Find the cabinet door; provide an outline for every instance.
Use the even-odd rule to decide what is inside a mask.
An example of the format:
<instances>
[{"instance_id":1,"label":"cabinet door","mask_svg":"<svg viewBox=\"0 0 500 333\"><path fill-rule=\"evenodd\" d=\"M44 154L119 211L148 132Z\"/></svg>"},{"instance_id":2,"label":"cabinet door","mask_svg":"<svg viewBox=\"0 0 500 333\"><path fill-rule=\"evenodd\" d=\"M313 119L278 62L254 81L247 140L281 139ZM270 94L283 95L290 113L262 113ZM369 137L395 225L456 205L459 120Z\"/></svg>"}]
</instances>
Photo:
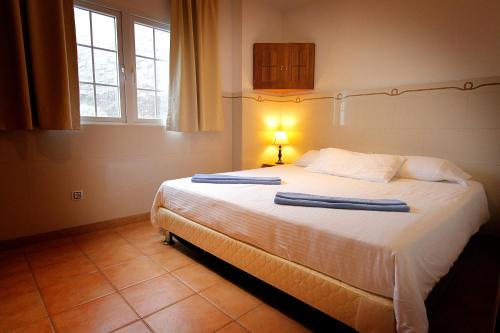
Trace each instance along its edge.
<instances>
[{"instance_id":1,"label":"cabinet door","mask_svg":"<svg viewBox=\"0 0 500 333\"><path fill-rule=\"evenodd\" d=\"M313 43L290 43L287 44L284 57L285 70L284 89L314 89L314 68L315 46Z\"/></svg>"},{"instance_id":2,"label":"cabinet door","mask_svg":"<svg viewBox=\"0 0 500 333\"><path fill-rule=\"evenodd\" d=\"M283 56L283 44L275 43L256 43L254 46L254 75L253 79L254 83L254 89L278 89L283 88L283 61L282 63Z\"/></svg>"}]
</instances>

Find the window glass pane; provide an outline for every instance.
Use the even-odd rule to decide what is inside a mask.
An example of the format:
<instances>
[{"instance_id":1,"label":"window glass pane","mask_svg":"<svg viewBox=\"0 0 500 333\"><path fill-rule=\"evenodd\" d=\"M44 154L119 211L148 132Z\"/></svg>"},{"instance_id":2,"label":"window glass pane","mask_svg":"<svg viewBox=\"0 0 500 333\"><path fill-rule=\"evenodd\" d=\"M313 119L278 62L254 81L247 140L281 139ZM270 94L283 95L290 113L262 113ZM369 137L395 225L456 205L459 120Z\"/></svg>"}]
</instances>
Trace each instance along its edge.
<instances>
[{"instance_id":1,"label":"window glass pane","mask_svg":"<svg viewBox=\"0 0 500 333\"><path fill-rule=\"evenodd\" d=\"M76 33L77 43L87 45L91 45L90 22L89 11L74 7Z\"/></svg>"},{"instance_id":2,"label":"window glass pane","mask_svg":"<svg viewBox=\"0 0 500 333\"><path fill-rule=\"evenodd\" d=\"M116 17L111 14L103 14L90 10L74 7L76 32L78 47L78 69L80 85L80 114L84 117L106 117L121 118L120 96L118 68L117 25Z\"/></svg>"},{"instance_id":3,"label":"window glass pane","mask_svg":"<svg viewBox=\"0 0 500 333\"><path fill-rule=\"evenodd\" d=\"M168 63L163 61L156 61L156 83L157 85L156 90L162 91L166 91L168 90L169 82L169 72Z\"/></svg>"},{"instance_id":4,"label":"window glass pane","mask_svg":"<svg viewBox=\"0 0 500 333\"><path fill-rule=\"evenodd\" d=\"M155 81L154 60L136 57L136 68L137 88L142 89L155 89Z\"/></svg>"},{"instance_id":5,"label":"window glass pane","mask_svg":"<svg viewBox=\"0 0 500 333\"><path fill-rule=\"evenodd\" d=\"M116 37L115 22L115 18L113 17L92 12L92 22L93 42L93 46L112 50L116 50Z\"/></svg>"},{"instance_id":6,"label":"window glass pane","mask_svg":"<svg viewBox=\"0 0 500 333\"><path fill-rule=\"evenodd\" d=\"M91 48L82 46L78 46L78 65L79 81L93 82L92 61Z\"/></svg>"},{"instance_id":7,"label":"window glass pane","mask_svg":"<svg viewBox=\"0 0 500 333\"><path fill-rule=\"evenodd\" d=\"M150 91L137 90L137 96L138 116L139 118L148 119L156 119L155 98L155 92Z\"/></svg>"},{"instance_id":8,"label":"window glass pane","mask_svg":"<svg viewBox=\"0 0 500 333\"><path fill-rule=\"evenodd\" d=\"M166 117L168 110L168 93L166 92L158 92L157 95L157 118L166 119Z\"/></svg>"},{"instance_id":9,"label":"window glass pane","mask_svg":"<svg viewBox=\"0 0 500 333\"><path fill-rule=\"evenodd\" d=\"M117 87L113 87L96 85L97 112L97 117L120 117L119 100L119 92Z\"/></svg>"},{"instance_id":10,"label":"window glass pane","mask_svg":"<svg viewBox=\"0 0 500 333\"><path fill-rule=\"evenodd\" d=\"M95 116L95 111L94 96L93 85L91 84L80 84L80 115L83 116L91 116L91 117Z\"/></svg>"},{"instance_id":11,"label":"window glass pane","mask_svg":"<svg viewBox=\"0 0 500 333\"><path fill-rule=\"evenodd\" d=\"M166 31L155 29L155 45L156 51L155 49L156 54L155 54L157 59L166 60L168 61L170 48L170 33Z\"/></svg>"},{"instance_id":12,"label":"window glass pane","mask_svg":"<svg viewBox=\"0 0 500 333\"><path fill-rule=\"evenodd\" d=\"M96 83L101 83L106 84L117 85L117 64L116 53L111 51L107 51L96 49L94 49L94 55L95 77Z\"/></svg>"},{"instance_id":13,"label":"window glass pane","mask_svg":"<svg viewBox=\"0 0 500 333\"><path fill-rule=\"evenodd\" d=\"M153 58L154 56L153 30L153 28L147 27L143 25L138 24L134 24L135 30L135 51L136 55L140 55Z\"/></svg>"}]
</instances>

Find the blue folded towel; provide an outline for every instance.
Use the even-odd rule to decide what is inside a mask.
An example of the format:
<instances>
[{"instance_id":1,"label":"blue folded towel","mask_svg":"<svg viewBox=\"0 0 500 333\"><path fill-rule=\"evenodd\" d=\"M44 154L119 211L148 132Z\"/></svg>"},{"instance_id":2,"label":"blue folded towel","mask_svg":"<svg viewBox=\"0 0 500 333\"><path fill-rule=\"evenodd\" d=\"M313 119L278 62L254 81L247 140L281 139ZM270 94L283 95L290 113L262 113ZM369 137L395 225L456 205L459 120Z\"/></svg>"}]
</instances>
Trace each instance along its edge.
<instances>
[{"instance_id":1,"label":"blue folded towel","mask_svg":"<svg viewBox=\"0 0 500 333\"><path fill-rule=\"evenodd\" d=\"M406 203L402 201L393 199L368 199L348 198L334 197L320 196L302 193L284 192L278 192L275 197L274 201L276 204L300 206L329 208L340 209L366 210L381 211L408 212L410 210Z\"/></svg>"},{"instance_id":2,"label":"blue folded towel","mask_svg":"<svg viewBox=\"0 0 500 333\"><path fill-rule=\"evenodd\" d=\"M336 197L313 195L304 193L288 192L277 192L276 196L288 199L306 200L327 202L334 203L355 203L360 204L383 205L406 205L406 203L400 200L392 199L370 199L354 198Z\"/></svg>"},{"instance_id":3,"label":"blue folded towel","mask_svg":"<svg viewBox=\"0 0 500 333\"><path fill-rule=\"evenodd\" d=\"M191 179L192 182L197 183L203 183L226 184L247 184L270 185L281 185L281 177L250 177L229 175L219 174L195 174Z\"/></svg>"}]
</instances>

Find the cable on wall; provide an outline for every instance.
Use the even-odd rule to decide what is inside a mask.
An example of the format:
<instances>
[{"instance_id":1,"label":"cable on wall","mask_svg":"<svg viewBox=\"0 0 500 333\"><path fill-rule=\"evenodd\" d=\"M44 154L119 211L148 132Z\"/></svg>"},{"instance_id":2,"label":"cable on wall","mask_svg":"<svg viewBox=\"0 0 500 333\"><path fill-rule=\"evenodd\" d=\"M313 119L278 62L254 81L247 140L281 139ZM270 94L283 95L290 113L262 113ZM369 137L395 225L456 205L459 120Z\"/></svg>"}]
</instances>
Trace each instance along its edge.
<instances>
[{"instance_id":1,"label":"cable on wall","mask_svg":"<svg viewBox=\"0 0 500 333\"><path fill-rule=\"evenodd\" d=\"M222 96L222 98L229 99L247 99L259 102L293 103L301 103L306 101L323 100L330 100L339 101L354 97L373 96L386 96L393 97L402 95L408 93L423 92L428 91L449 90L470 91L482 88L488 86L493 86L500 85L500 82L486 83L475 85L470 81L466 81L462 87L458 86L448 86L424 88L400 90L400 92L396 87L388 92L358 93L360 94L345 94L339 93L335 96L327 96L303 98L297 97L294 99L279 100L270 98L264 98L261 96L257 96L257 97L240 95L236 96Z\"/></svg>"}]
</instances>

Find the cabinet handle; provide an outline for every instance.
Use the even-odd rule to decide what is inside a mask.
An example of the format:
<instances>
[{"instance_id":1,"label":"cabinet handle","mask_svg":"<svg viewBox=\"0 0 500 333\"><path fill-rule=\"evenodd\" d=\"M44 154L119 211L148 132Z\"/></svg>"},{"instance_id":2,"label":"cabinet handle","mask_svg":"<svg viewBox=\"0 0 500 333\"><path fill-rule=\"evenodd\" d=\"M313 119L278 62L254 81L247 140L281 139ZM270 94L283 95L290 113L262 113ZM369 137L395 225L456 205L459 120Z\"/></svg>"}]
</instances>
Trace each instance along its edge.
<instances>
[{"instance_id":1,"label":"cabinet handle","mask_svg":"<svg viewBox=\"0 0 500 333\"><path fill-rule=\"evenodd\" d=\"M283 65L280 65L280 71L283 71Z\"/></svg>"}]
</instances>

